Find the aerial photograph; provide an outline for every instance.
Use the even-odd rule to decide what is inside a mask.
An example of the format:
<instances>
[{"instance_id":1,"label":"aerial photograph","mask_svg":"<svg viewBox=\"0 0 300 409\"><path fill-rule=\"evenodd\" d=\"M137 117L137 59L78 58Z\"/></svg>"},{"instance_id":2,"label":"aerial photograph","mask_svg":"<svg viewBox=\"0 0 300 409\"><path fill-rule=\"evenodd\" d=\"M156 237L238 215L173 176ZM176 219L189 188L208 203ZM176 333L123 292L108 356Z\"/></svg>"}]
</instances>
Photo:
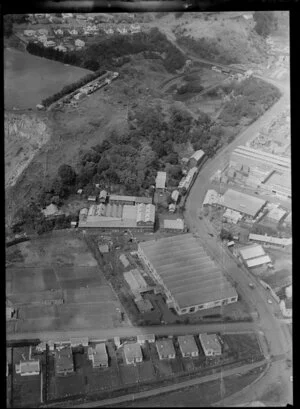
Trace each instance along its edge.
<instances>
[{"instance_id":1,"label":"aerial photograph","mask_svg":"<svg viewBox=\"0 0 300 409\"><path fill-rule=\"evenodd\" d=\"M156 10L152 11L54 12L3 15L4 89L6 346L6 406L10 408L189 407L293 406L291 150L290 110L290 15L288 11L192 11L183 6L182 11Z\"/></svg>"}]
</instances>

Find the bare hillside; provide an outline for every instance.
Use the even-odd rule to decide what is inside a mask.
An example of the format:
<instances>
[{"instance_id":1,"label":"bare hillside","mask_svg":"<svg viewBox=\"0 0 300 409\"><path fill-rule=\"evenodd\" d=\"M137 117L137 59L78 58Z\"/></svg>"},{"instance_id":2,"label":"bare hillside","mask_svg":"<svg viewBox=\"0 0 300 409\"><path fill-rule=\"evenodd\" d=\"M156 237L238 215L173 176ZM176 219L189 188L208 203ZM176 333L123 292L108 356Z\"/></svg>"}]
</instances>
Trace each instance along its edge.
<instances>
[{"instance_id":1,"label":"bare hillside","mask_svg":"<svg viewBox=\"0 0 300 409\"><path fill-rule=\"evenodd\" d=\"M180 18L176 18L175 14L171 13L161 18L154 19L149 25L159 27L168 37L174 41L177 35L190 36L194 39L206 39L208 44L217 42L217 48L226 55L231 57L240 63L255 62L261 62L265 57L266 44L264 40L253 31L254 23L252 18L246 19L241 12L224 12L212 15L207 15L207 13L192 13L184 13Z\"/></svg>"}]
</instances>

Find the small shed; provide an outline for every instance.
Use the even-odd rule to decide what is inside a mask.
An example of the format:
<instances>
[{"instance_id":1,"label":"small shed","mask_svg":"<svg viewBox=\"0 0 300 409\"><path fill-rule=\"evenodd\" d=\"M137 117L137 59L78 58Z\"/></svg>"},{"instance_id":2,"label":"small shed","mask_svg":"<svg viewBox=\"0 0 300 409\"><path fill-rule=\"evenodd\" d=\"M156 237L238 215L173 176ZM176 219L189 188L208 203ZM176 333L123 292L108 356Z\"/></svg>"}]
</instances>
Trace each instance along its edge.
<instances>
[{"instance_id":1,"label":"small shed","mask_svg":"<svg viewBox=\"0 0 300 409\"><path fill-rule=\"evenodd\" d=\"M176 204L175 203L171 203L169 206L169 212L174 213L176 209Z\"/></svg>"},{"instance_id":2,"label":"small shed","mask_svg":"<svg viewBox=\"0 0 300 409\"><path fill-rule=\"evenodd\" d=\"M101 244L103 245L99 245L99 250L101 254L105 254L109 253L109 246L106 244Z\"/></svg>"},{"instance_id":3,"label":"small shed","mask_svg":"<svg viewBox=\"0 0 300 409\"><path fill-rule=\"evenodd\" d=\"M40 371L40 361L38 360L25 360L27 361L22 361L18 364L15 365L16 373L20 374L22 376L28 376L39 375Z\"/></svg>"},{"instance_id":4,"label":"small shed","mask_svg":"<svg viewBox=\"0 0 300 409\"><path fill-rule=\"evenodd\" d=\"M119 259L122 263L125 268L127 268L130 264L128 260L124 254L121 254L119 258Z\"/></svg>"},{"instance_id":5,"label":"small shed","mask_svg":"<svg viewBox=\"0 0 300 409\"><path fill-rule=\"evenodd\" d=\"M137 342L142 345L143 343L144 345L146 341L150 343L154 343L155 341L155 334L144 334L142 335L137 335Z\"/></svg>"},{"instance_id":6,"label":"small shed","mask_svg":"<svg viewBox=\"0 0 300 409\"><path fill-rule=\"evenodd\" d=\"M91 202L96 202L97 201L97 197L95 196L88 196L88 201Z\"/></svg>"},{"instance_id":7,"label":"small shed","mask_svg":"<svg viewBox=\"0 0 300 409\"><path fill-rule=\"evenodd\" d=\"M89 340L88 337L84 337L82 338L72 338L70 339L70 343L71 347L75 347L80 346L87 347L88 345Z\"/></svg>"}]
</instances>

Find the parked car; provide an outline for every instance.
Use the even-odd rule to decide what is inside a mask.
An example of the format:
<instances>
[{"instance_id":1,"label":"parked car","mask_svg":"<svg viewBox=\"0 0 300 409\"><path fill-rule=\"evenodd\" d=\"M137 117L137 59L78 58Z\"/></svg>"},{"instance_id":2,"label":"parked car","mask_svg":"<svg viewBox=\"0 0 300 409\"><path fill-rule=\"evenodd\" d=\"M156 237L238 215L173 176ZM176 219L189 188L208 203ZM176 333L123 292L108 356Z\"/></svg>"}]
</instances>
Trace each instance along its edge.
<instances>
[{"instance_id":1,"label":"parked car","mask_svg":"<svg viewBox=\"0 0 300 409\"><path fill-rule=\"evenodd\" d=\"M254 287L255 289L255 287L253 283L249 283L249 287L253 289Z\"/></svg>"},{"instance_id":2,"label":"parked car","mask_svg":"<svg viewBox=\"0 0 300 409\"><path fill-rule=\"evenodd\" d=\"M269 299L266 301L270 304L272 304L272 301Z\"/></svg>"}]
</instances>

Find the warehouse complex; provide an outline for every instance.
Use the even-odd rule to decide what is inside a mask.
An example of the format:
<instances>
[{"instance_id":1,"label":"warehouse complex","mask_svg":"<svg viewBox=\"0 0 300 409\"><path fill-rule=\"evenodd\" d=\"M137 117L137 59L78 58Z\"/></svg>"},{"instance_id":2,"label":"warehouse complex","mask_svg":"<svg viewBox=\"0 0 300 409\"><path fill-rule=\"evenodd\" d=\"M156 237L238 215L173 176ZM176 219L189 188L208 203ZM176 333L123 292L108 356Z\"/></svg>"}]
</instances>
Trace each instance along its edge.
<instances>
[{"instance_id":1,"label":"warehouse complex","mask_svg":"<svg viewBox=\"0 0 300 409\"><path fill-rule=\"evenodd\" d=\"M246 265L246 266L250 268L265 265L271 263L271 259L270 258L265 252L262 246L256 244L252 245L246 246L239 249L239 252L242 259Z\"/></svg>"},{"instance_id":2,"label":"warehouse complex","mask_svg":"<svg viewBox=\"0 0 300 409\"><path fill-rule=\"evenodd\" d=\"M227 280L221 271L211 259L192 234L184 234L166 238L139 243L138 252L139 256L149 269L155 280L162 285L165 291L169 308L174 308L179 315L196 312L203 309L207 309L236 302L238 298L237 292Z\"/></svg>"},{"instance_id":3,"label":"warehouse complex","mask_svg":"<svg viewBox=\"0 0 300 409\"><path fill-rule=\"evenodd\" d=\"M122 204L104 204L102 203L97 205L95 204L91 205L89 209L85 208L80 210L78 228L98 228L112 230L133 229L139 231L153 231L155 220L155 206L152 204L139 203L134 205Z\"/></svg>"},{"instance_id":4,"label":"warehouse complex","mask_svg":"<svg viewBox=\"0 0 300 409\"><path fill-rule=\"evenodd\" d=\"M291 162L290 158L280 156L272 154L245 146L238 146L232 153L231 158L232 162L240 163L243 165L248 165L250 168L258 165L262 167L269 168L276 170L287 172L291 173Z\"/></svg>"},{"instance_id":5,"label":"warehouse complex","mask_svg":"<svg viewBox=\"0 0 300 409\"><path fill-rule=\"evenodd\" d=\"M231 179L235 178L236 181L243 183L254 188L259 188L263 191L275 194L277 196L285 200L291 199L291 162L290 158L280 156L261 151L244 146L238 146L233 152L231 156L230 166L227 172L227 176Z\"/></svg>"}]
</instances>

